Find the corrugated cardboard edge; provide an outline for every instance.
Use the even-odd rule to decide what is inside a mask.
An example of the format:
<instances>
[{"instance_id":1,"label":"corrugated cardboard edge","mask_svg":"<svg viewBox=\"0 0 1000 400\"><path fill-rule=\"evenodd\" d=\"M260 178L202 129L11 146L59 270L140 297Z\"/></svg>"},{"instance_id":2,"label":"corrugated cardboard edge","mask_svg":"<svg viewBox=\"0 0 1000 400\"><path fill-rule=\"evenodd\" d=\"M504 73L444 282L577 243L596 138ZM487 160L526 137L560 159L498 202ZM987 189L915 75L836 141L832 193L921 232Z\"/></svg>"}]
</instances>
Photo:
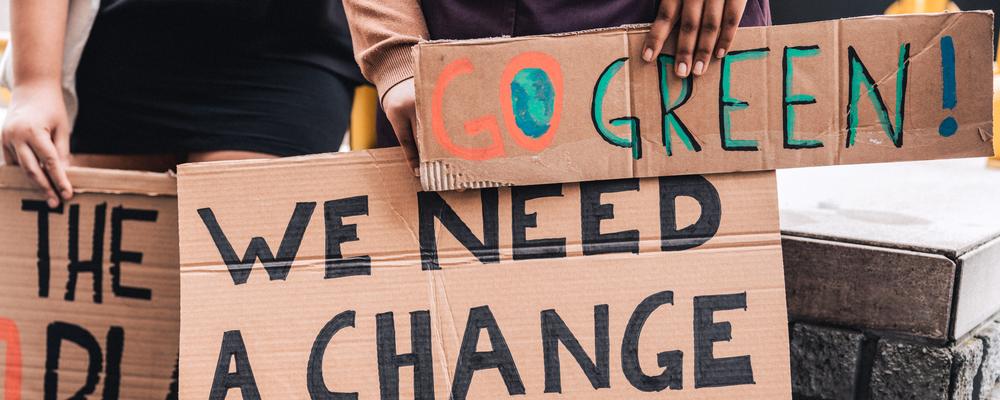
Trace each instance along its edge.
<instances>
[{"instance_id":1,"label":"corrugated cardboard edge","mask_svg":"<svg viewBox=\"0 0 1000 400\"><path fill-rule=\"evenodd\" d=\"M494 187L512 186L512 183L501 182L451 171L451 165L448 159L425 160L421 159L419 165L419 175L422 188L429 191L442 191L489 188ZM413 47L413 56L419 72L420 48L428 46L462 46L522 41L538 38L555 38L583 34L607 33L627 35L631 33L648 31L650 24L632 24L621 26L552 34L512 37L507 36L465 40L436 40L424 41ZM896 19L910 17L924 18L930 16L942 16L956 14L951 12L915 14L889 16L875 15L838 19L838 25L844 21L885 19L890 18ZM773 155L771 159L762 161L762 168L751 170L774 170ZM994 13L990 10L961 11L965 14L981 14L993 17ZM843 149L839 149L836 153L837 160L831 165L841 165L840 159ZM980 127L980 133L985 142L993 136L985 132ZM421 74L417 73L415 77L417 87L420 87ZM421 121L418 112L418 126L429 126L425 121ZM740 169L726 172L746 172L748 170ZM788 26L813 24L812 21ZM421 102L419 96L416 100L419 111ZM418 147L426 141L417 139ZM761 27L740 28L743 29L765 29ZM422 135L420 128L414 135ZM632 177L637 175L634 171L634 160ZM419 154L427 154L424 150Z\"/></svg>"},{"instance_id":2,"label":"corrugated cardboard edge","mask_svg":"<svg viewBox=\"0 0 1000 400\"><path fill-rule=\"evenodd\" d=\"M453 173L449 171L449 165L446 161L436 160L437 161L421 162L420 164L419 173L421 185L424 190L433 191L446 191L458 189L478 189L494 187L511 186L510 184L494 181L473 179L469 180L461 173Z\"/></svg>"},{"instance_id":3,"label":"corrugated cardboard edge","mask_svg":"<svg viewBox=\"0 0 1000 400\"><path fill-rule=\"evenodd\" d=\"M94 193L101 194L127 194L152 196L177 197L176 178L172 172L164 173L76 167L70 167L66 172L76 194ZM37 186L25 174L19 167L8 165L0 165L0 189L31 190L36 190Z\"/></svg>"}]
</instances>

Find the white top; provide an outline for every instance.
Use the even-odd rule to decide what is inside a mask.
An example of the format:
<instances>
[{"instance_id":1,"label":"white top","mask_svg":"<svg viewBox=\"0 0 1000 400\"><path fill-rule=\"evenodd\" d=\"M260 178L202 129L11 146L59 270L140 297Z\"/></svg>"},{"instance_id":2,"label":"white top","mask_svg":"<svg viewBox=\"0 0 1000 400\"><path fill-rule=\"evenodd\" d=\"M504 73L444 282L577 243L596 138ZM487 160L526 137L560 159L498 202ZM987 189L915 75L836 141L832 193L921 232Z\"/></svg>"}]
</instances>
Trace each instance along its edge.
<instances>
[{"instance_id":1,"label":"white top","mask_svg":"<svg viewBox=\"0 0 1000 400\"><path fill-rule=\"evenodd\" d=\"M70 123L75 121L78 108L78 102L75 85L75 77L77 68L92 27L100 8L100 0L69 0L69 5L62 72L62 85L63 95ZM9 88L13 86L13 75L11 59L12 55L10 48L17 44L12 41L0 62L0 85Z\"/></svg>"}]
</instances>

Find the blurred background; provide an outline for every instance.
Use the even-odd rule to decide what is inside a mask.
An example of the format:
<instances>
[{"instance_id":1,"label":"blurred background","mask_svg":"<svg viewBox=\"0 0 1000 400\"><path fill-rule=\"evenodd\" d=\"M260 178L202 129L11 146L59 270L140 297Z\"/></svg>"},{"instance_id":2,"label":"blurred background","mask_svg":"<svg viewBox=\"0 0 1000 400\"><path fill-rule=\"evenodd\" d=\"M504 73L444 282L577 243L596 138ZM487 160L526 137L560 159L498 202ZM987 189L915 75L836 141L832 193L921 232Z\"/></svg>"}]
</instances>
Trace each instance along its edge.
<instances>
[{"instance_id":1,"label":"blurred background","mask_svg":"<svg viewBox=\"0 0 1000 400\"><path fill-rule=\"evenodd\" d=\"M774 24L790 24L871 15L968 10L991 10L1000 15L1000 0L771 0L772 15ZM352 112L350 133L345 139L341 151L372 148L376 145L375 120L376 95L373 87L364 85L356 90L354 106ZM0 0L0 52L4 49L9 38L9 0ZM9 92L0 88L0 122L2 120L9 97ZM1000 89L1000 67L993 83L995 90ZM997 32L1000 32L1000 20L996 20L994 43L997 43ZM994 107L1000 110L1000 94L994 98ZM1000 167L1000 158L992 160L993 165Z\"/></svg>"},{"instance_id":2,"label":"blurred background","mask_svg":"<svg viewBox=\"0 0 1000 400\"><path fill-rule=\"evenodd\" d=\"M945 1L937 0L771 0L773 23L778 24L786 24L852 17L858 16L884 14L891 8L900 13L914 12L926 9L934 9L944 6ZM956 6L962 10L992 10L1000 15L1000 0L958 0L950 2L952 7ZM1000 20L997 21L995 32L1000 32Z\"/></svg>"},{"instance_id":3,"label":"blurred background","mask_svg":"<svg viewBox=\"0 0 1000 400\"><path fill-rule=\"evenodd\" d=\"M897 6L923 8L925 4L940 3L940 0L905 0L901 1L893 0L772 0L772 13L775 24L785 24L877 14L883 14L896 2ZM957 0L952 3L962 10L992 9L996 13L1000 14L1000 0ZM9 31L9 0L0 0L0 31ZM995 31L1000 32L1000 20Z\"/></svg>"},{"instance_id":4,"label":"blurred background","mask_svg":"<svg viewBox=\"0 0 1000 400\"><path fill-rule=\"evenodd\" d=\"M772 13L775 24L785 24L868 15L883 14L894 3L912 3L915 7L919 7L921 3L936 3L936 0L912 1L880 0L772 0ZM1000 14L1000 0L960 0L952 2L963 10L991 9L996 13ZM0 30L9 32L9 0L0 0ZM996 31L1000 32L1000 23L998 23Z\"/></svg>"}]
</instances>

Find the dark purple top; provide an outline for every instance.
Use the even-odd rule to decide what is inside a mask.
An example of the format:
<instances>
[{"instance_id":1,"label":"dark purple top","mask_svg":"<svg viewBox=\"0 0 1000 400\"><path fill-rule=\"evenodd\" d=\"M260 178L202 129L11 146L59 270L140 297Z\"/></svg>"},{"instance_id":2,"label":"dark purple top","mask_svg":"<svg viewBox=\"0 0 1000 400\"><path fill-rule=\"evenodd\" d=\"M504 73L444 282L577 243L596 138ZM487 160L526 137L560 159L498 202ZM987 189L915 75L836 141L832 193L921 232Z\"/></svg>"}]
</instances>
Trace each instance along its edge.
<instances>
[{"instance_id":1,"label":"dark purple top","mask_svg":"<svg viewBox=\"0 0 1000 400\"><path fill-rule=\"evenodd\" d=\"M466 39L503 36L520 36L566 32L639 23L649 23L654 20L660 0L422 0L421 5L431 39ZM761 26L771 24L769 0L749 0L740 26Z\"/></svg>"}]
</instances>

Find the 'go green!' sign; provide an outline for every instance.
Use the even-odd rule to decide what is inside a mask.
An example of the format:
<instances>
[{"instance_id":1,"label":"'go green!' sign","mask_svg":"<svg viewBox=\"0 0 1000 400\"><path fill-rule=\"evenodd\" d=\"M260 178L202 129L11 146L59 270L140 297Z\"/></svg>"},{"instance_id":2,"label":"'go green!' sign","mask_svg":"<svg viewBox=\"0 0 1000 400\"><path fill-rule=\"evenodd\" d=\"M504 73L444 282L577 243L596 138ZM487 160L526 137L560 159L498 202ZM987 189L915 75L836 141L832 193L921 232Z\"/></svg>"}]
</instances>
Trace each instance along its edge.
<instances>
[{"instance_id":1,"label":"'go green!' sign","mask_svg":"<svg viewBox=\"0 0 1000 400\"><path fill-rule=\"evenodd\" d=\"M623 28L550 36L428 43L417 47L417 82L420 131L418 138L423 186L428 190L686 174L762 170L806 166L983 156L992 154L992 14L974 12L964 13L866 18L741 30L732 52L714 62L703 77L681 79L672 74L674 57L666 53L647 63L639 55L645 28Z\"/></svg>"}]
</instances>

